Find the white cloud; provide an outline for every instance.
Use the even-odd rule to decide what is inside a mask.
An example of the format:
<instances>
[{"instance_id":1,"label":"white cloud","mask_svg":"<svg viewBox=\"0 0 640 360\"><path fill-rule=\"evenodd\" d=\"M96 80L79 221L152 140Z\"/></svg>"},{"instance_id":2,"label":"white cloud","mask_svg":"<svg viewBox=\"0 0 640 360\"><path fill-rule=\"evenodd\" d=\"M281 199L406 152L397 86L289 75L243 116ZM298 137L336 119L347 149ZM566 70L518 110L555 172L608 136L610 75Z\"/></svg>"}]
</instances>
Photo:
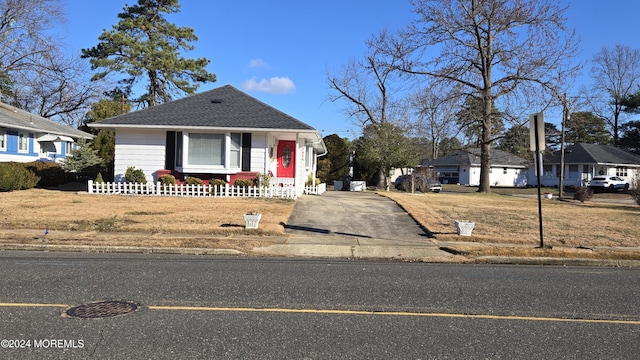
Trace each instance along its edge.
<instances>
[{"instance_id":1,"label":"white cloud","mask_svg":"<svg viewBox=\"0 0 640 360\"><path fill-rule=\"evenodd\" d=\"M295 86L292 80L287 77L273 77L269 79L263 79L258 82L256 80L256 76L250 79L243 82L241 86L243 90L247 91L251 91L262 92L273 94L283 94L290 93L295 91Z\"/></svg>"},{"instance_id":2,"label":"white cloud","mask_svg":"<svg viewBox=\"0 0 640 360\"><path fill-rule=\"evenodd\" d=\"M252 68L262 68L260 67L270 68L269 64L268 64L261 59L257 58L249 61L249 67Z\"/></svg>"}]
</instances>

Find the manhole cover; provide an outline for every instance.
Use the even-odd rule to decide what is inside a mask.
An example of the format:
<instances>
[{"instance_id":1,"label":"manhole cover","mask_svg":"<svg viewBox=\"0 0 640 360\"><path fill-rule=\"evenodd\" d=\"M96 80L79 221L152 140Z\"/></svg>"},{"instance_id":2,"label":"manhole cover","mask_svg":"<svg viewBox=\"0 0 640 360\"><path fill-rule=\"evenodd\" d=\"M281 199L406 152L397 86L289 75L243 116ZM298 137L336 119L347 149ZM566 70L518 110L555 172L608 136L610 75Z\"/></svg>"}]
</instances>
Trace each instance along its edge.
<instances>
[{"instance_id":1,"label":"manhole cover","mask_svg":"<svg viewBox=\"0 0 640 360\"><path fill-rule=\"evenodd\" d=\"M123 315L136 311L139 307L138 303L127 301L101 301L75 306L64 311L63 316L75 318L90 319L105 318Z\"/></svg>"}]
</instances>

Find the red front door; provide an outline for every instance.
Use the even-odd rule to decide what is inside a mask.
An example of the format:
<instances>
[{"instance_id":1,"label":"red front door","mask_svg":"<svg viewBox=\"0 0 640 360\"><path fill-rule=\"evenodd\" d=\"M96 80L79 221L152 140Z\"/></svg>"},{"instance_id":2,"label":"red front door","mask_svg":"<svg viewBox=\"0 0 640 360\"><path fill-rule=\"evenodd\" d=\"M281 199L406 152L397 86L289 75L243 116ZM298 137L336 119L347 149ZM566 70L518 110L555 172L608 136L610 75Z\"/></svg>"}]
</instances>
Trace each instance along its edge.
<instances>
[{"instance_id":1,"label":"red front door","mask_svg":"<svg viewBox=\"0 0 640 360\"><path fill-rule=\"evenodd\" d=\"M295 178L295 157L296 141L279 141L277 151L277 172L276 176L283 178Z\"/></svg>"}]
</instances>

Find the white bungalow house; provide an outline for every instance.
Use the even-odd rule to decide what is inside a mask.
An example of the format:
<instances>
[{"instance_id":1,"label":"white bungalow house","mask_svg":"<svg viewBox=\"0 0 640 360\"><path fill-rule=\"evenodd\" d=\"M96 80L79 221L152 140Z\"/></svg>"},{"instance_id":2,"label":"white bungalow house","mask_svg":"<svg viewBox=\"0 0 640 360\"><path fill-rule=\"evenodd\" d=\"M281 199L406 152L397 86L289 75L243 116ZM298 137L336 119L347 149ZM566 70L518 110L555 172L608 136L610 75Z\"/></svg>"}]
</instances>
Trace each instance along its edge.
<instances>
[{"instance_id":1,"label":"white bungalow house","mask_svg":"<svg viewBox=\"0 0 640 360\"><path fill-rule=\"evenodd\" d=\"M74 147L77 139L91 139L92 135L64 125L0 102L0 162L62 161Z\"/></svg>"},{"instance_id":2,"label":"white bungalow house","mask_svg":"<svg viewBox=\"0 0 640 360\"><path fill-rule=\"evenodd\" d=\"M467 149L459 150L454 153L432 160L423 160L420 166L433 168L434 173L439 181L444 184L456 184L472 186L478 186L480 182L480 148L469 148ZM490 181L491 186L504 186L508 187L519 186L527 186L529 174L529 162L515 155L496 149L491 149L491 158Z\"/></svg>"},{"instance_id":3,"label":"white bungalow house","mask_svg":"<svg viewBox=\"0 0 640 360\"><path fill-rule=\"evenodd\" d=\"M635 176L640 176L640 155L634 154L609 145L579 143L565 147L565 165L564 178L563 182L564 186L585 186L594 176L618 176L632 183ZM541 185L546 186L559 186L561 163L561 151L556 151L543 156L543 170L541 174ZM537 186L537 180L534 168L532 168L530 183Z\"/></svg>"},{"instance_id":4,"label":"white bungalow house","mask_svg":"<svg viewBox=\"0 0 640 360\"><path fill-rule=\"evenodd\" d=\"M260 173L273 175L272 182L295 185L297 195L304 193L305 182L311 177L315 182L317 158L327 152L320 132L310 126L244 93L229 84L218 88L153 107L92 123L90 127L115 130L115 148L114 171L116 182L124 182L126 169L131 166L143 170L149 182L156 181L162 174L173 174L179 181L190 175L205 180L216 178L232 183L239 178L253 179Z\"/></svg>"}]
</instances>

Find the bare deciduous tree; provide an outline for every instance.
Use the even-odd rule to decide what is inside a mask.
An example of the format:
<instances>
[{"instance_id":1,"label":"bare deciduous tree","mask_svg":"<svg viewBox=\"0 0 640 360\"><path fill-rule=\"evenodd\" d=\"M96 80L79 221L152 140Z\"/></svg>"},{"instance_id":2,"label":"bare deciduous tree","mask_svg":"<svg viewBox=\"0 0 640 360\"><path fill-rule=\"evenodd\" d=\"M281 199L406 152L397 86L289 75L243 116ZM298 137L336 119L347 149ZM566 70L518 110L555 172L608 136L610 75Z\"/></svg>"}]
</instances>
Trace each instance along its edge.
<instances>
[{"instance_id":1,"label":"bare deciduous tree","mask_svg":"<svg viewBox=\"0 0 640 360\"><path fill-rule=\"evenodd\" d=\"M2 79L2 99L15 106L47 118L51 118L71 126L80 125L83 114L87 110L88 102L100 93L100 87L88 85L88 65L73 57L64 55L64 42L52 35L50 30L64 22L63 3L59 0L0 0L0 79Z\"/></svg>"},{"instance_id":2,"label":"bare deciduous tree","mask_svg":"<svg viewBox=\"0 0 640 360\"><path fill-rule=\"evenodd\" d=\"M60 0L0 0L0 74L5 75L18 71L31 70L38 66L36 58L40 56L45 56L53 51L58 40L47 34L48 30L63 22L64 18L62 13L63 5Z\"/></svg>"},{"instance_id":3,"label":"bare deciduous tree","mask_svg":"<svg viewBox=\"0 0 640 360\"><path fill-rule=\"evenodd\" d=\"M592 104L594 113L606 120L612 133L614 145L619 145L619 131L621 124L621 118L624 108L623 101L640 90L640 50L618 44L611 48L604 48L594 56L593 61L592 75L595 82L595 88L604 94L602 98L607 99Z\"/></svg>"},{"instance_id":4,"label":"bare deciduous tree","mask_svg":"<svg viewBox=\"0 0 640 360\"><path fill-rule=\"evenodd\" d=\"M345 101L345 112L349 118L355 119L363 129L368 128L370 138L373 130L380 137L387 137L392 127L394 131L398 128L389 124L401 123L406 112L406 107L400 105L400 100L393 101L392 96L396 90L392 85L397 85L394 78L397 74L394 67L380 58L381 54L370 47L370 53L361 61L351 60L339 71L335 74L327 73L327 80L330 90L329 101ZM378 158L378 187L388 188L388 170L393 164L388 163L387 156Z\"/></svg>"},{"instance_id":5,"label":"bare deciduous tree","mask_svg":"<svg viewBox=\"0 0 640 360\"><path fill-rule=\"evenodd\" d=\"M416 113L414 128L417 135L428 140L431 146L431 159L438 158L440 151L440 144L443 140L456 137L460 131L460 127L456 123L456 111L459 106L459 92L449 87L434 84L420 90L411 97L411 107Z\"/></svg>"},{"instance_id":6,"label":"bare deciduous tree","mask_svg":"<svg viewBox=\"0 0 640 360\"><path fill-rule=\"evenodd\" d=\"M106 84L91 84L88 79L89 65L77 58L65 58L57 53L55 56L40 59L40 67L14 74L11 101L12 105L47 118L51 118L68 126L78 127L82 124L84 116L89 109L90 103L97 101L106 88Z\"/></svg>"},{"instance_id":7,"label":"bare deciduous tree","mask_svg":"<svg viewBox=\"0 0 640 360\"><path fill-rule=\"evenodd\" d=\"M389 80L393 73L393 69L389 66L381 67L374 54L369 54L364 61L350 60L337 74L327 74L330 91L329 98L332 102L345 100L345 112L348 117L357 121L361 127L371 124L378 124L387 122L387 112L389 101Z\"/></svg>"},{"instance_id":8,"label":"bare deciduous tree","mask_svg":"<svg viewBox=\"0 0 640 360\"><path fill-rule=\"evenodd\" d=\"M456 83L464 88L465 95L477 98L482 104L482 116L479 120L482 129L481 156L480 192L490 192L490 155L491 143L496 139L492 135L492 112L495 102L502 97L557 97L565 83L581 66L570 63L577 53L578 45L574 31L567 31L564 14L566 8L559 6L555 0L411 0L418 18L396 36L381 36L376 43L386 53L398 62L398 70L412 74L427 75L439 81Z\"/></svg>"}]
</instances>

